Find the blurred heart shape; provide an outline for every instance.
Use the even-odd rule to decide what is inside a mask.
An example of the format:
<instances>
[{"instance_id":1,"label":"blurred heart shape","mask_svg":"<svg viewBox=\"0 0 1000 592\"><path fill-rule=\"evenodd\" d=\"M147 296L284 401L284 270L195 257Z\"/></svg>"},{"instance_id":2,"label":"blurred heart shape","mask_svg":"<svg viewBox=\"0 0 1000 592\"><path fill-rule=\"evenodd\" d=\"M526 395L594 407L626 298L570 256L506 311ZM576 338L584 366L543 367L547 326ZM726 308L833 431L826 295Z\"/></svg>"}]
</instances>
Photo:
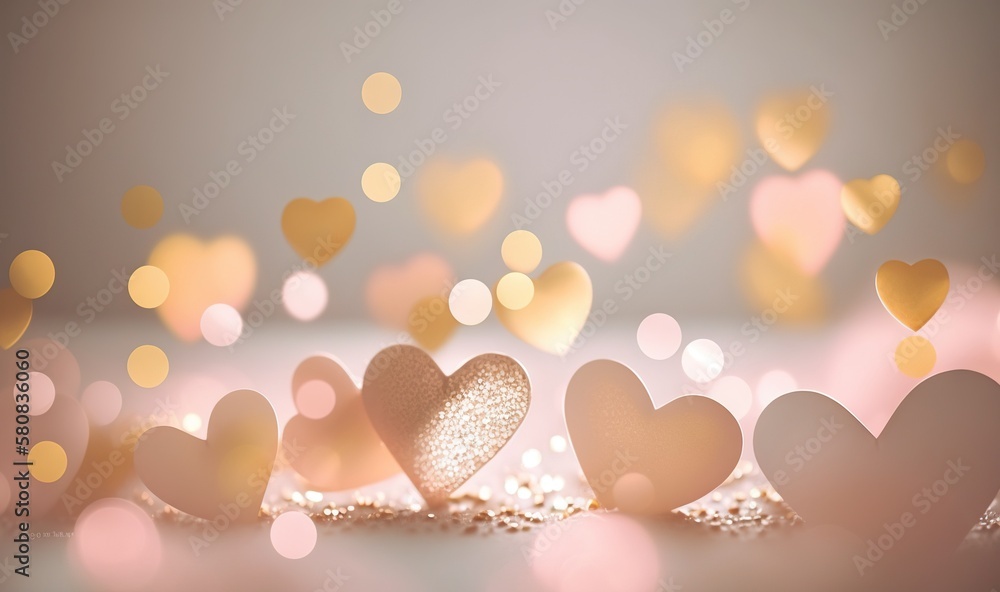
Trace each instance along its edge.
<instances>
[{"instance_id":1,"label":"blurred heart shape","mask_svg":"<svg viewBox=\"0 0 1000 592\"><path fill-rule=\"evenodd\" d=\"M840 203L841 182L832 174L823 170L814 170L796 177L770 176L763 179L756 185L750 199L750 214L753 227L761 242L771 251L794 265L805 274L813 276L823 269L838 247L844 233L845 218Z\"/></svg>"},{"instance_id":2,"label":"blurred heart shape","mask_svg":"<svg viewBox=\"0 0 1000 592\"><path fill-rule=\"evenodd\" d=\"M256 520L274 464L278 446L278 427L274 411L269 401L260 393L250 390L237 390L225 395L215 406L209 418L207 438L203 440L171 426L156 426L144 432L137 442L134 453L135 470L146 487L165 503L193 516L210 521L222 516L233 522L251 522Z\"/></svg>"},{"instance_id":3,"label":"blurred heart shape","mask_svg":"<svg viewBox=\"0 0 1000 592\"><path fill-rule=\"evenodd\" d=\"M833 93L825 89L825 84L808 88L771 93L760 102L756 110L755 127L759 142L777 164L788 171L796 171L815 155L821 146L828 132L830 116L829 100Z\"/></svg>"},{"instance_id":4,"label":"blurred heart shape","mask_svg":"<svg viewBox=\"0 0 1000 592\"><path fill-rule=\"evenodd\" d=\"M580 195L572 200L567 210L566 221L569 233L579 245L596 257L604 261L613 262L620 258L634 237L642 216L642 206L640 198L631 188L616 185L600 195Z\"/></svg>"},{"instance_id":5,"label":"blurred heart shape","mask_svg":"<svg viewBox=\"0 0 1000 592\"><path fill-rule=\"evenodd\" d=\"M566 423L571 442L585 476L602 506L640 514L666 513L709 494L732 474L741 456L743 437L739 423L725 407L716 401L700 395L684 396L656 409L642 380L627 366L613 360L595 360L580 367L568 383L565 403Z\"/></svg>"},{"instance_id":6,"label":"blurred heart shape","mask_svg":"<svg viewBox=\"0 0 1000 592\"><path fill-rule=\"evenodd\" d=\"M290 466L314 489L322 491L337 491L356 488L383 480L399 473L401 469L383 443L369 420L361 398L361 391L341 362L329 354L319 354L308 357L299 364L292 377L292 393L295 398L313 381L319 381L329 386L334 402L332 410L325 417L313 418L298 413L289 420L284 429L282 450L288 451Z\"/></svg>"},{"instance_id":7,"label":"blurred heart shape","mask_svg":"<svg viewBox=\"0 0 1000 592\"><path fill-rule=\"evenodd\" d=\"M880 231L891 219L897 210L901 194L901 188L898 182L890 175L881 174L868 179L856 179L844 184L841 195L841 205L848 220L858 228L868 234L873 235Z\"/></svg>"},{"instance_id":8,"label":"blurred heart shape","mask_svg":"<svg viewBox=\"0 0 1000 592\"><path fill-rule=\"evenodd\" d=\"M446 300L456 281L451 265L438 255L431 253L417 253L402 263L395 265L384 265L377 268L368 278L365 291L366 303L371 314L380 324L404 331L410 327L412 314L419 303L426 298L438 296Z\"/></svg>"},{"instance_id":9,"label":"blurred heart shape","mask_svg":"<svg viewBox=\"0 0 1000 592\"><path fill-rule=\"evenodd\" d=\"M780 396L763 411L755 428L754 449L759 466L774 488L810 527L832 525L847 529L861 540L852 560L860 575L879 574L894 579L947 557L962 542L1000 491L1000 400L1000 386L991 378L971 370L954 370L932 376L916 386L899 405L881 433L876 437L840 403L818 392L798 391Z\"/></svg>"},{"instance_id":10,"label":"blurred heart shape","mask_svg":"<svg viewBox=\"0 0 1000 592\"><path fill-rule=\"evenodd\" d=\"M514 434L527 414L531 396L528 376L517 360L498 354L483 354L471 359L451 375L447 377L426 353L414 346L396 345L380 351L369 364L364 377L362 398L372 424L396 460L429 505L438 506L447 502L449 495L470 478L498 453Z\"/></svg>"},{"instance_id":11,"label":"blurred heart shape","mask_svg":"<svg viewBox=\"0 0 1000 592\"><path fill-rule=\"evenodd\" d=\"M493 215L499 206L503 193L504 185L502 173L495 163L485 158L478 158L464 163L440 159L432 160L422 167L417 184L417 189L421 205L426 215L438 229L452 235L468 236L483 226Z\"/></svg>"},{"instance_id":12,"label":"blurred heart shape","mask_svg":"<svg viewBox=\"0 0 1000 592\"><path fill-rule=\"evenodd\" d=\"M168 296L156 310L163 323L179 338L185 341L195 341L201 337L200 321L205 309L214 304L227 304L240 311L250 300L256 280L256 263L253 252L244 240L235 236L223 236L207 242L187 234L174 234L163 238L152 250L147 263L162 270L168 278L170 288Z\"/></svg>"},{"instance_id":13,"label":"blurred heart shape","mask_svg":"<svg viewBox=\"0 0 1000 592\"><path fill-rule=\"evenodd\" d=\"M346 246L353 234L356 223L356 215L352 204L345 198L333 197L318 201L303 197L291 200L284 208L281 220L282 231L288 243L303 260L311 262L317 267L326 264Z\"/></svg>"},{"instance_id":14,"label":"blurred heart shape","mask_svg":"<svg viewBox=\"0 0 1000 592\"><path fill-rule=\"evenodd\" d=\"M507 309L494 297L494 306L498 319L510 332L523 341L545 352L562 355L571 350L587 320L593 300L593 290L590 278L583 266L573 262L562 262L551 265L534 281L534 294L529 304L517 310Z\"/></svg>"},{"instance_id":15,"label":"blurred heart shape","mask_svg":"<svg viewBox=\"0 0 1000 592\"><path fill-rule=\"evenodd\" d=\"M947 269L941 262L934 259L924 259L912 265L896 260L887 261L880 266L876 274L876 291L880 300L888 312L899 322L913 331L917 331L931 319L944 303L950 288L950 281Z\"/></svg>"}]
</instances>

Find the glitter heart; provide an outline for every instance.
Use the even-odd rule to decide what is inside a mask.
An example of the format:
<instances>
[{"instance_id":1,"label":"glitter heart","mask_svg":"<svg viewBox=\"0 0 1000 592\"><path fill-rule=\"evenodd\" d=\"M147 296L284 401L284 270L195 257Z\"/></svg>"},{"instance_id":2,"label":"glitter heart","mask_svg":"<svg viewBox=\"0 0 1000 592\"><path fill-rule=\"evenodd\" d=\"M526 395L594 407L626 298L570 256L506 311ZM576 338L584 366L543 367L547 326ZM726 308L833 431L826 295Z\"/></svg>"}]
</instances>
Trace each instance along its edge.
<instances>
[{"instance_id":1,"label":"glitter heart","mask_svg":"<svg viewBox=\"0 0 1000 592\"><path fill-rule=\"evenodd\" d=\"M16 291L11 288L0 289L0 348L6 350L13 346L23 335L30 323L32 316L32 301L19 295Z\"/></svg>"},{"instance_id":2,"label":"glitter heart","mask_svg":"<svg viewBox=\"0 0 1000 592\"><path fill-rule=\"evenodd\" d=\"M567 388L565 407L567 429L582 470L602 506L638 513L665 513L707 495L730 475L740 459L743 438L739 423L726 408L714 400L701 396L683 396L655 410L645 386L636 374L626 366L612 360L596 360L583 365L573 376Z\"/></svg>"},{"instance_id":3,"label":"glitter heart","mask_svg":"<svg viewBox=\"0 0 1000 592\"><path fill-rule=\"evenodd\" d=\"M847 183L841 191L841 204L845 214L852 224L869 235L873 235L880 231L893 216L898 207L901 194L901 189L899 184L892 176L882 174L868 179L856 179Z\"/></svg>"},{"instance_id":4,"label":"glitter heart","mask_svg":"<svg viewBox=\"0 0 1000 592\"><path fill-rule=\"evenodd\" d=\"M499 354L484 354L470 360L450 376L446 376L426 353L414 346L396 345L383 350L373 358L365 373L362 396L369 418L391 453L427 502L433 506L445 503L449 495L470 478L501 450L519 427L527 412L530 401L530 384L526 373L517 361Z\"/></svg>"},{"instance_id":5,"label":"glitter heart","mask_svg":"<svg viewBox=\"0 0 1000 592\"><path fill-rule=\"evenodd\" d=\"M503 177L498 167L491 161L484 159L476 159L460 165L449 161L435 160L423 165L417 187L421 204L426 214L439 229L453 235L466 236L476 231L490 219L499 205L503 194Z\"/></svg>"},{"instance_id":6,"label":"glitter heart","mask_svg":"<svg viewBox=\"0 0 1000 592\"><path fill-rule=\"evenodd\" d=\"M296 198L289 202L284 208L281 220L282 231L288 243L301 258L317 266L321 266L328 262L345 247L352 236L356 226L356 214L352 205L346 198L332 197L321 201L316 201L306 198Z\"/></svg>"},{"instance_id":7,"label":"glitter heart","mask_svg":"<svg viewBox=\"0 0 1000 592\"><path fill-rule=\"evenodd\" d=\"M881 265L876 274L876 291L882 303L890 314L905 326L916 332L932 318L944 302L949 292L950 282L947 268L939 261L932 259L925 259L911 265L895 260L888 261Z\"/></svg>"},{"instance_id":8,"label":"glitter heart","mask_svg":"<svg viewBox=\"0 0 1000 592\"><path fill-rule=\"evenodd\" d=\"M574 262L560 262L549 267L534 281L534 294L530 304L518 310L507 309L494 298L497 317L510 332L522 340L546 352L562 355L569 351L587 320L593 300L592 283L585 269Z\"/></svg>"},{"instance_id":9,"label":"glitter heart","mask_svg":"<svg viewBox=\"0 0 1000 592\"><path fill-rule=\"evenodd\" d=\"M248 522L256 519L273 466L278 446L277 422L271 405L263 395L251 390L238 390L228 394L217 403L210 416L206 439L202 440L174 427L160 425L144 432L137 443L134 453L135 469L141 480L152 493L174 508L209 521L224 515L231 521Z\"/></svg>"},{"instance_id":10,"label":"glitter heart","mask_svg":"<svg viewBox=\"0 0 1000 592\"><path fill-rule=\"evenodd\" d=\"M566 222L570 234L578 244L599 259L611 262L616 261L625 251L635 234L642 216L642 207L640 199L633 190L627 187L613 187L601 195L580 195L571 202L567 211Z\"/></svg>"},{"instance_id":11,"label":"glitter heart","mask_svg":"<svg viewBox=\"0 0 1000 592\"><path fill-rule=\"evenodd\" d=\"M947 556L962 542L1000 490L1000 437L1000 386L989 377L966 369L940 373L920 383L905 397L877 438L838 402L817 392L799 391L780 396L763 411L755 428L754 449L760 468L780 495L810 526L835 525L858 537L860 546L852 560L862 576L882 574L894 578ZM871 545L879 548L881 559L870 559Z\"/></svg>"},{"instance_id":12,"label":"glitter heart","mask_svg":"<svg viewBox=\"0 0 1000 592\"><path fill-rule=\"evenodd\" d=\"M283 450L300 451L289 459L291 467L308 482L313 489L335 491L359 487L385 479L399 473L401 469L383 444L369 420L362 401L360 390L341 363L330 355L311 356L298 365L292 379L292 393L299 394L305 385L317 380L331 388L330 396L334 398L332 410L326 416L314 419L298 413L289 420L283 432Z\"/></svg>"},{"instance_id":13,"label":"glitter heart","mask_svg":"<svg viewBox=\"0 0 1000 592\"><path fill-rule=\"evenodd\" d=\"M243 239L233 236L221 237L207 243L191 235L176 234L164 238L154 248L149 257L149 264L161 269L168 276L170 288L168 297L156 310L164 324L179 338L186 341L195 341L201 337L200 321L206 308L217 303L227 304L241 310L251 298L256 278L256 264L252 250Z\"/></svg>"}]
</instances>

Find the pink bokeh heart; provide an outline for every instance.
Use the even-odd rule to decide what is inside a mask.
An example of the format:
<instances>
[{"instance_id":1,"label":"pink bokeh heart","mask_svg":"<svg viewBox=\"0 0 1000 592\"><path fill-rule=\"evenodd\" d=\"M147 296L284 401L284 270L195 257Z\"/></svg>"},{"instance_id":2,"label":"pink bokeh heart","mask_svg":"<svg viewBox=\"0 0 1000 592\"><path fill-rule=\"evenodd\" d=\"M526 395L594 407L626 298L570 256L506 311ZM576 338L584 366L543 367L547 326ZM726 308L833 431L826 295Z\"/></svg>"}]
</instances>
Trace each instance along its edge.
<instances>
[{"instance_id":1,"label":"pink bokeh heart","mask_svg":"<svg viewBox=\"0 0 1000 592\"><path fill-rule=\"evenodd\" d=\"M820 272L834 254L844 234L845 219L840 203L840 192L843 184L836 176L826 170L814 170L796 177L780 176L770 176L760 181L754 189L750 201L750 214L754 230L765 246L777 255L787 260L805 274L812 276Z\"/></svg>"},{"instance_id":2,"label":"pink bokeh heart","mask_svg":"<svg viewBox=\"0 0 1000 592\"><path fill-rule=\"evenodd\" d=\"M622 186L609 188L603 195L580 195L571 202L567 211L567 225L570 234L579 245L599 259L610 262L617 260L624 252L632 240L637 230L642 214L641 200L632 189Z\"/></svg>"}]
</instances>

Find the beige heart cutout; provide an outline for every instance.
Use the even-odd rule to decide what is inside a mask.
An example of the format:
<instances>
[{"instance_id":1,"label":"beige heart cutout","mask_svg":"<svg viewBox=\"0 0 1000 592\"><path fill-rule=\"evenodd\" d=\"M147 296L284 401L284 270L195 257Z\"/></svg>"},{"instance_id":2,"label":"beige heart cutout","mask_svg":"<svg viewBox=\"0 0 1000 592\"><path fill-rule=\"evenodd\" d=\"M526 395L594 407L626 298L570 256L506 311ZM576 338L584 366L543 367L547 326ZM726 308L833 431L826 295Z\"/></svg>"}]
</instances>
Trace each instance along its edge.
<instances>
[{"instance_id":1,"label":"beige heart cutout","mask_svg":"<svg viewBox=\"0 0 1000 592\"><path fill-rule=\"evenodd\" d=\"M369 420L362 401L360 389L337 358L325 354L309 357L298 365L292 379L292 393L297 393L302 385L310 381L318 380L327 383L335 393L334 408L325 417L314 419L298 414L289 419L283 433L283 450L301 450L290 459L290 465L315 490L336 491L359 487L383 480L399 473L401 469L382 442Z\"/></svg>"},{"instance_id":2,"label":"beige heart cutout","mask_svg":"<svg viewBox=\"0 0 1000 592\"><path fill-rule=\"evenodd\" d=\"M903 400L877 438L842 405L818 392L798 391L778 397L762 413L755 428L754 451L761 469L779 494L810 526L834 525L845 529L861 539L855 556L849 558L867 583L870 574L894 580L948 556L965 538L1000 490L1000 385L987 376L968 370L954 370L935 375L918 384ZM897 591L906 587L884 587Z\"/></svg>"},{"instance_id":3,"label":"beige heart cutout","mask_svg":"<svg viewBox=\"0 0 1000 592\"><path fill-rule=\"evenodd\" d=\"M561 262L550 266L534 281L534 295L529 305L517 310L507 309L494 297L494 305L498 319L511 333L527 343L547 352L561 355L568 352L585 324L591 308L593 297L592 283L585 269L575 262Z\"/></svg>"},{"instance_id":4,"label":"beige heart cutout","mask_svg":"<svg viewBox=\"0 0 1000 592\"><path fill-rule=\"evenodd\" d=\"M527 374L517 361L499 354L484 354L471 359L450 376L446 376L426 353L414 346L394 345L381 351L371 361L365 373L362 396L370 420L392 454L429 505L436 506L446 502L449 495L470 478L500 451L517 430L527 413L530 402L530 384Z\"/></svg>"},{"instance_id":5,"label":"beige heart cutout","mask_svg":"<svg viewBox=\"0 0 1000 592\"><path fill-rule=\"evenodd\" d=\"M725 407L710 398L695 395L680 397L658 409L654 408L646 388L639 377L627 366L611 360L595 360L584 365L574 374L567 388L565 410L568 433L583 472L602 506L642 514L666 513L709 494L731 475L741 456L743 439L739 423Z\"/></svg>"},{"instance_id":6,"label":"beige heart cutout","mask_svg":"<svg viewBox=\"0 0 1000 592\"><path fill-rule=\"evenodd\" d=\"M179 429L167 426L156 426L143 433L136 445L134 456L135 469L141 480L152 493L171 506L186 513L208 520L223 516L234 522L250 522L257 518L274 463L278 444L278 427L273 408L264 396L252 390L238 390L228 394L217 403L210 416L206 439L202 440Z\"/></svg>"},{"instance_id":7,"label":"beige heart cutout","mask_svg":"<svg viewBox=\"0 0 1000 592\"><path fill-rule=\"evenodd\" d=\"M282 231L287 241L301 258L317 266L321 266L329 261L344 248L352 236L356 226L356 215L352 204L345 198L333 197L319 202L306 198L295 198L284 207L281 222Z\"/></svg>"},{"instance_id":8,"label":"beige heart cutout","mask_svg":"<svg viewBox=\"0 0 1000 592\"><path fill-rule=\"evenodd\" d=\"M201 336L200 321L206 308L217 303L227 304L239 310L244 307L252 295L256 278L256 264L253 252L244 240L235 236L224 236L206 243L186 233L166 236L154 248L149 257L149 264L161 269L168 276L170 289L167 298L156 310L165 325L179 338L186 341L197 341Z\"/></svg>"}]
</instances>

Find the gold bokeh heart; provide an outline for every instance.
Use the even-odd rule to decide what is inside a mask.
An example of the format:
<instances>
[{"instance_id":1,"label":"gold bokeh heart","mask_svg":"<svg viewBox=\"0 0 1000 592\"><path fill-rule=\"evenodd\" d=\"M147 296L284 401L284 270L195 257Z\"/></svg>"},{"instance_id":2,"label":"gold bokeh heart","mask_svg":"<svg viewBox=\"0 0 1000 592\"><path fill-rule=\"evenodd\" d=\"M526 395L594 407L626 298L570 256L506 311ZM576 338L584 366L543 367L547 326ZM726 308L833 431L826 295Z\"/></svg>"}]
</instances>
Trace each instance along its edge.
<instances>
[{"instance_id":1,"label":"gold bokeh heart","mask_svg":"<svg viewBox=\"0 0 1000 592\"><path fill-rule=\"evenodd\" d=\"M356 214L352 205L346 198L332 197L319 202L304 197L294 199L285 206L281 221L282 231L288 243L301 258L317 266L321 266L328 262L345 247L352 236L356 226Z\"/></svg>"},{"instance_id":2,"label":"gold bokeh heart","mask_svg":"<svg viewBox=\"0 0 1000 592\"><path fill-rule=\"evenodd\" d=\"M450 311L447 299L441 296L430 296L419 301L414 307L407 320L407 331L417 344L429 351L434 351L438 349L451 338L459 324Z\"/></svg>"},{"instance_id":3,"label":"gold bokeh heart","mask_svg":"<svg viewBox=\"0 0 1000 592\"><path fill-rule=\"evenodd\" d=\"M292 380L292 392L297 393L302 386L311 381L321 381L330 386L335 397L334 407L325 417L313 419L299 413L288 420L283 433L283 450L299 451L290 455L289 464L312 488L324 491L337 491L364 486L397 475L401 470L374 430L363 405L360 389L340 362L332 356L321 354L304 359L295 370Z\"/></svg>"},{"instance_id":4,"label":"gold bokeh heart","mask_svg":"<svg viewBox=\"0 0 1000 592\"><path fill-rule=\"evenodd\" d=\"M698 395L681 397L655 410L645 386L630 368L611 360L595 360L584 365L574 374L567 388L565 407L567 428L573 447L585 476L602 506L642 514L665 513L702 497L724 482L738 464L742 450L743 436L738 422L724 406L709 398Z\"/></svg>"},{"instance_id":5,"label":"gold bokeh heart","mask_svg":"<svg viewBox=\"0 0 1000 592\"><path fill-rule=\"evenodd\" d=\"M0 348L6 350L13 346L24 334L31 322L33 306L31 300L20 295L12 288L0 289Z\"/></svg>"},{"instance_id":6,"label":"gold bokeh heart","mask_svg":"<svg viewBox=\"0 0 1000 592\"><path fill-rule=\"evenodd\" d=\"M210 521L224 515L234 522L247 522L256 520L274 464L278 446L278 426L272 406L263 395L251 390L238 390L228 394L216 404L209 419L207 438L203 440L171 426L158 426L145 431L138 440L134 453L135 470L146 487L161 500L177 509Z\"/></svg>"},{"instance_id":7,"label":"gold bokeh heart","mask_svg":"<svg viewBox=\"0 0 1000 592\"><path fill-rule=\"evenodd\" d=\"M820 148L828 132L830 118L827 93L821 88L812 88L772 94L761 101L756 111L755 126L757 136L761 145L774 161L783 168L789 171L795 171L801 168Z\"/></svg>"},{"instance_id":8,"label":"gold bokeh heart","mask_svg":"<svg viewBox=\"0 0 1000 592\"><path fill-rule=\"evenodd\" d=\"M528 305L516 311L505 307L494 297L494 305L498 319L511 333L527 343L546 352L561 355L569 351L587 320L593 300L593 290L590 278L583 266L573 262L561 262L552 265L534 280L534 296Z\"/></svg>"},{"instance_id":9,"label":"gold bokeh heart","mask_svg":"<svg viewBox=\"0 0 1000 592\"><path fill-rule=\"evenodd\" d=\"M527 413L530 402L530 384L527 374L517 361L499 354L484 354L471 359L450 376L446 376L426 353L414 346L396 345L383 350L373 358L366 371L361 396L370 420L387 447L426 501L432 506L444 504L450 495L496 455L515 433Z\"/></svg>"},{"instance_id":10,"label":"gold bokeh heart","mask_svg":"<svg viewBox=\"0 0 1000 592\"><path fill-rule=\"evenodd\" d=\"M163 322L176 336L185 341L195 341L201 336L200 321L206 308L217 303L227 304L239 310L250 300L256 280L256 263L252 250L243 239L235 236L226 236L207 242L187 234L176 234L165 237L154 248L149 257L149 264L162 270L168 278L170 289L168 296L156 310Z\"/></svg>"},{"instance_id":11,"label":"gold bokeh heart","mask_svg":"<svg viewBox=\"0 0 1000 592\"><path fill-rule=\"evenodd\" d=\"M879 298L888 312L901 323L916 332L927 323L939 309L946 299L950 286L949 274L945 266L939 261L932 259L925 259L911 265L901 261L891 260L884 263L878 270L876 276L876 290Z\"/></svg>"},{"instance_id":12,"label":"gold bokeh heart","mask_svg":"<svg viewBox=\"0 0 1000 592\"><path fill-rule=\"evenodd\" d=\"M873 235L879 232L889 221L893 216L898 208L901 192L900 184L890 175L881 174L868 179L856 179L849 182L843 187L841 194L841 205L848 220L858 228L868 234Z\"/></svg>"},{"instance_id":13,"label":"gold bokeh heart","mask_svg":"<svg viewBox=\"0 0 1000 592\"><path fill-rule=\"evenodd\" d=\"M426 214L439 229L454 235L467 236L482 227L493 215L501 201L504 186L502 173L494 163L486 159L476 159L463 164L441 160L430 161L422 168L417 186L420 202Z\"/></svg>"}]
</instances>

